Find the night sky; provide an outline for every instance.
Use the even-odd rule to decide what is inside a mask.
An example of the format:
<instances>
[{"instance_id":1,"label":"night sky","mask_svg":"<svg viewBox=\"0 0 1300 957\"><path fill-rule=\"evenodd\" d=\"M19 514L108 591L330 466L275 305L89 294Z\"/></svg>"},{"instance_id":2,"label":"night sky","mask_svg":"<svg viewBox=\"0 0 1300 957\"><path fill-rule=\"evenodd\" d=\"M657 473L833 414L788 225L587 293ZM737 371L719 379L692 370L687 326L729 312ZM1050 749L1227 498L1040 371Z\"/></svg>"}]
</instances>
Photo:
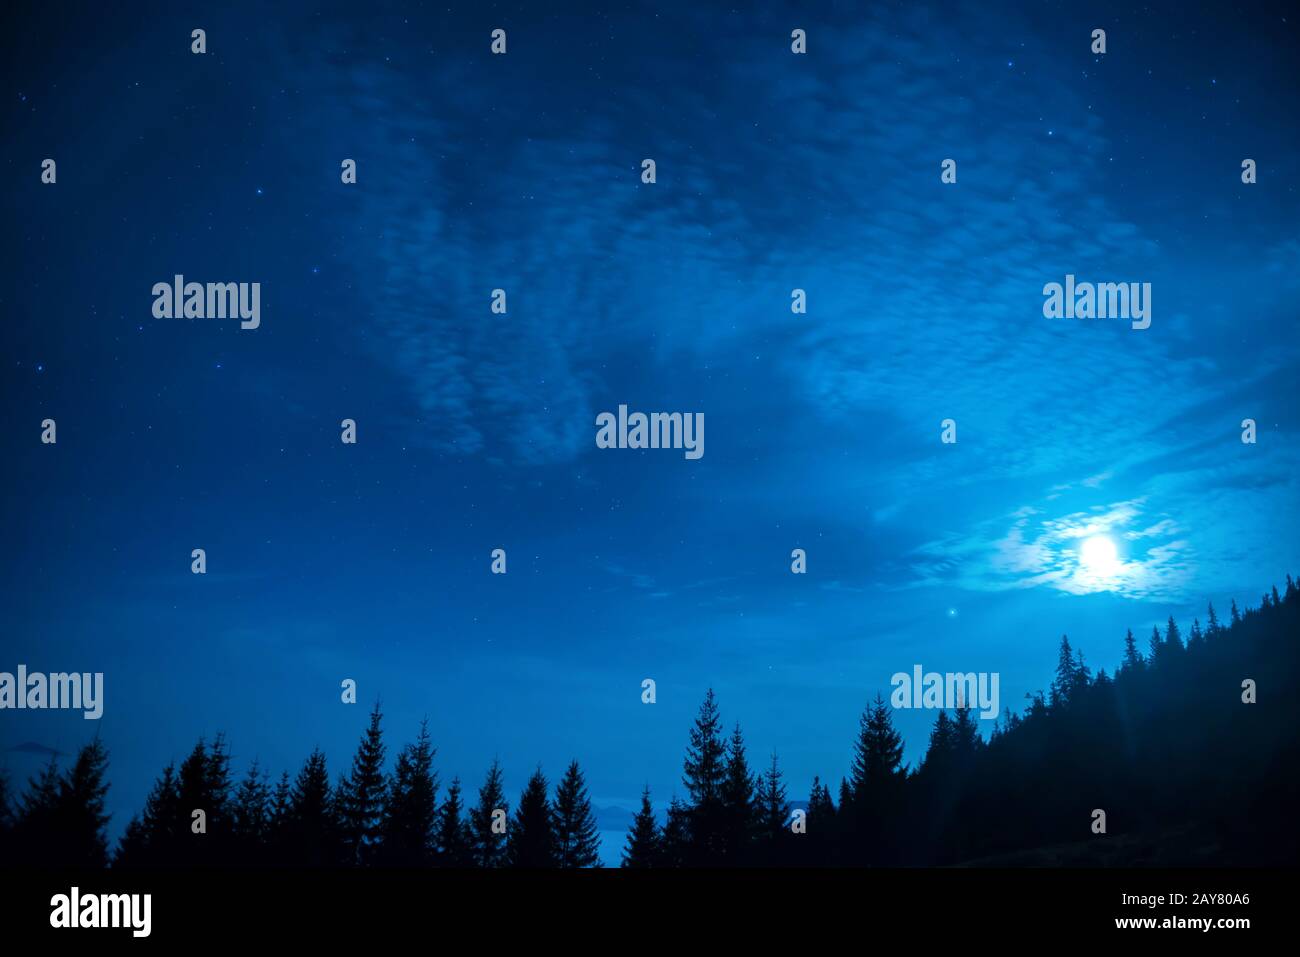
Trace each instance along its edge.
<instances>
[{"instance_id":1,"label":"night sky","mask_svg":"<svg viewBox=\"0 0 1300 957\"><path fill-rule=\"evenodd\" d=\"M314 744L342 771L378 698L393 751L428 717L443 782L458 774L472 791L498 755L512 803L538 761L554 781L571 757L581 760L596 805L632 807L647 782L659 807L678 791L687 729L708 687L716 689L725 721L742 723L754 764L778 751L794 797L846 773L859 712L901 670L999 672L1003 707L1048 684L1063 631L1094 668L1114 669L1130 626L1144 647L1152 625L1250 602L1297 565L1297 305L1300 301L1300 39L1293 5L977 3L781 5L541 4L209 6L26 6L4 28L0 435L3 441L0 670L105 672L104 718L54 711L0 712L0 763L20 784L54 749L69 755L98 731L111 749L111 834L118 834L164 764L224 730L240 774L250 760L295 772ZM596 448L595 415L618 408L705 413L705 455ZM153 317L151 287L178 274L197 282L261 282L261 323ZM1043 317L1044 284L1078 280L1152 283L1152 323ZM909 762L920 759L933 712L900 711ZM207 575L190 574L191 549L206 549ZM508 574L490 573L492 549L507 550ZM207 30L207 54L190 53L192 28ZM358 704L340 702L342 679L358 681ZM807 575L790 573L793 548L807 550ZM508 31L507 55L489 52L496 27ZM792 29L807 30L807 54L790 52ZM357 420L357 444L340 442L342 419ZM1090 53L1092 29L1107 30L1107 53ZM40 442L44 418L57 420L57 445ZM507 314L490 311L492 289L507 290ZM957 421L957 444L940 443L943 419ZM657 681L657 704L641 703L642 679ZM357 160L357 183L339 181L344 158ZM794 288L807 290L807 314L790 311ZM57 160L57 183L41 183L43 159ZM1242 443L1242 419L1257 420L1257 443ZM940 183L945 158L957 160L957 183ZM642 159L656 160L657 182L641 182Z\"/></svg>"}]
</instances>

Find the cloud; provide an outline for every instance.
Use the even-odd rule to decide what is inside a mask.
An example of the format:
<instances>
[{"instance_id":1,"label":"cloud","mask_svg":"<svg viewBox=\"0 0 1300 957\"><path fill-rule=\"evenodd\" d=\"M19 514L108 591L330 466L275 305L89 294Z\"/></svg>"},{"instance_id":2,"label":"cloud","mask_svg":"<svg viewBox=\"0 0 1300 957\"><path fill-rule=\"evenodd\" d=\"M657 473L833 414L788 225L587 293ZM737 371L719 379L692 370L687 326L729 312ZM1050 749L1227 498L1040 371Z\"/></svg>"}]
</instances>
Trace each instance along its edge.
<instances>
[{"instance_id":1,"label":"cloud","mask_svg":"<svg viewBox=\"0 0 1300 957\"><path fill-rule=\"evenodd\" d=\"M1176 522L1167 517L1159 517L1150 525L1144 517L1146 503L1140 498L1053 516L1041 508L1021 508L1007 517L1008 525L988 521L973 535L927 543L918 549L916 569L924 584L954 584L973 590L993 591L1020 588L1048 587L1071 594L1109 592L1135 599L1182 598L1193 567L1191 551ZM1096 535L1128 543L1114 563L1098 569L1081 559L1080 544Z\"/></svg>"}]
</instances>

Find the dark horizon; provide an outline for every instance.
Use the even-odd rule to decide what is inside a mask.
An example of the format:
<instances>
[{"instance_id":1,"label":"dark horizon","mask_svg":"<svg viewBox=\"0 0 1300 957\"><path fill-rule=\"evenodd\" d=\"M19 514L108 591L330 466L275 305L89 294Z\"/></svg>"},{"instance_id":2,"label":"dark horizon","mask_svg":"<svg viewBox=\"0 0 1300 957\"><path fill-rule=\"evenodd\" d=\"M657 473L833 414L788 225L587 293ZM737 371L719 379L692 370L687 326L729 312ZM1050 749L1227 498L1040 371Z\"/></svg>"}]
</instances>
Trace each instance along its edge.
<instances>
[{"instance_id":1,"label":"dark horizon","mask_svg":"<svg viewBox=\"0 0 1300 957\"><path fill-rule=\"evenodd\" d=\"M615 867L896 865L975 863L1090 866L1257 865L1294 862L1300 835L1286 813L1300 794L1300 736L1283 721L1276 698L1260 707L1257 678L1242 678L1239 704L1232 674L1266 676L1290 673L1297 665L1300 589L1288 573L1284 592L1265 592L1257 609L1232 602L1222 621L1212 607L1184 633L1172 617L1149 637L1145 655L1129 630L1120 666L1093 671L1062 635L1050 691L1036 693L1021 713L1005 708L986 741L971 708L937 708L924 760L911 768L883 695L864 708L848 775L841 779L814 777L806 801L782 774L776 754L768 761L747 749L739 721L731 732L711 688L695 719L683 768L683 794L656 810L647 786L640 809L615 828L592 803L577 759L552 798L540 763L515 803L502 788L498 763L479 789L438 767L436 740L425 725L415 743L395 744L376 703L350 767L333 765L317 750L297 773L234 766L225 736L199 741L185 761L168 763L120 840L110 839L103 798L111 787L98 737L61 770L53 757L22 793L0 773L0 861L9 866L112 866L130 869L186 866ZM573 806L585 848L571 864L555 848ZM1084 840L1083 807L1094 803L1092 837ZM187 817L191 804L204 809L201 828ZM999 811L1011 826L993 827L987 817ZM1175 810L1160 795L1182 795Z\"/></svg>"}]
</instances>

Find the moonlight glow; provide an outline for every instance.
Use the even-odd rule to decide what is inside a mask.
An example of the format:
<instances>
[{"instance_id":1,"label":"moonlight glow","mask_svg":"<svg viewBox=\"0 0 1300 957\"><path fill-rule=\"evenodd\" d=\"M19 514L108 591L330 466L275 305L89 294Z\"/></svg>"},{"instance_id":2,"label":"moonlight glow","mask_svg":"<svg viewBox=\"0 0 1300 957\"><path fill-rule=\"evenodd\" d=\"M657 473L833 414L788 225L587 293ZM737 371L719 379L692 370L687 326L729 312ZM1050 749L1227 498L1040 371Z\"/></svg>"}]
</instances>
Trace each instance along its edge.
<instances>
[{"instance_id":1,"label":"moonlight glow","mask_svg":"<svg viewBox=\"0 0 1300 957\"><path fill-rule=\"evenodd\" d=\"M1109 576L1118 570L1119 564L1117 550L1114 541L1105 535L1095 535L1084 540L1079 551L1080 563L1087 572L1099 577Z\"/></svg>"}]
</instances>

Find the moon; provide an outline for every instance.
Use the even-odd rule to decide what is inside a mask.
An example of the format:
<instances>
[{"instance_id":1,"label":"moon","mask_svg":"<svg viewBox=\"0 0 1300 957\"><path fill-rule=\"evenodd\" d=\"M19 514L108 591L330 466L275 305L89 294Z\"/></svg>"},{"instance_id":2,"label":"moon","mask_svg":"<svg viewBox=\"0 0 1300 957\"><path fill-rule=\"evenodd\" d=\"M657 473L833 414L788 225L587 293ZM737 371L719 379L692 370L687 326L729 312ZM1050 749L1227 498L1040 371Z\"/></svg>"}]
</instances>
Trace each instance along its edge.
<instances>
[{"instance_id":1,"label":"moon","mask_svg":"<svg viewBox=\"0 0 1300 957\"><path fill-rule=\"evenodd\" d=\"M1084 540L1079 549L1080 562L1087 571L1098 576L1106 576L1117 570L1119 565L1117 548L1113 540L1105 535L1094 535Z\"/></svg>"}]
</instances>

